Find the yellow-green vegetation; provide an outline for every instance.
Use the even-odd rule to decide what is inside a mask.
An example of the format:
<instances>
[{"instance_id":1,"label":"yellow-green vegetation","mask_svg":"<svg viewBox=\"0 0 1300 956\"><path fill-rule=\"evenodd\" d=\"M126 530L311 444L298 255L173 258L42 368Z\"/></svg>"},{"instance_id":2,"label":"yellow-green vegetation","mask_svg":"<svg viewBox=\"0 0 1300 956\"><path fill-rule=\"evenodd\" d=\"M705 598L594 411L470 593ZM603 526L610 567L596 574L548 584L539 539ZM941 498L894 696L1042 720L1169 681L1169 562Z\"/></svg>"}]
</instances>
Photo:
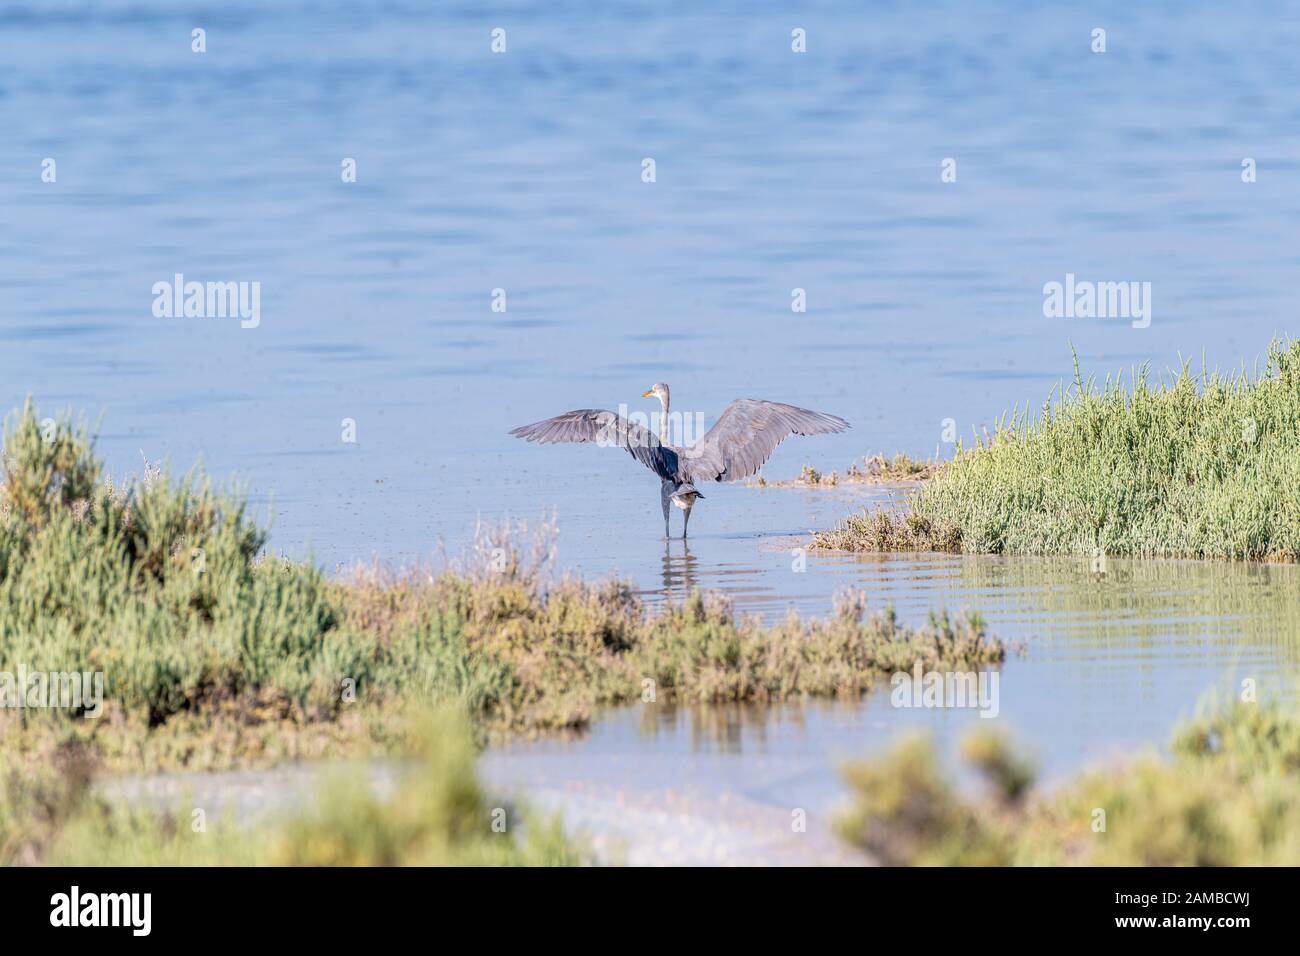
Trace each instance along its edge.
<instances>
[{"instance_id":1,"label":"yellow-green vegetation","mask_svg":"<svg viewBox=\"0 0 1300 956\"><path fill-rule=\"evenodd\" d=\"M845 480L852 482L864 482L887 483L909 481L921 481L931 479L945 464L936 460L920 460L902 453L897 453L891 458L881 455L865 456L862 465L852 464L846 472Z\"/></svg>"},{"instance_id":2,"label":"yellow-green vegetation","mask_svg":"<svg viewBox=\"0 0 1300 956\"><path fill-rule=\"evenodd\" d=\"M1000 421L991 439L962 450L912 495L901 513L885 510L867 511L816 537L818 547L848 550L929 550L1016 554L1091 554L1293 561L1300 557L1300 342L1272 343L1263 372L1193 373L1186 363L1176 375L1153 381L1145 367L1099 386L1075 373L1074 384L1035 413L1014 411Z\"/></svg>"},{"instance_id":3,"label":"yellow-green vegetation","mask_svg":"<svg viewBox=\"0 0 1300 956\"><path fill-rule=\"evenodd\" d=\"M902 627L889 613L867 618L860 598L845 598L829 620L804 622L794 617L772 627L737 617L724 602L694 595L682 605L650 615L625 583L550 579L543 550L526 559L503 532L487 533L465 563L435 573L362 568L337 581L312 564L262 558L267 537L242 498L192 474L179 481L149 469L143 479L123 484L105 480L85 427L42 424L31 405L7 421L0 489L0 863L570 863L585 859L556 825L530 821L521 840L489 827L489 814L473 775L473 755L486 735L583 727L600 707L639 700L653 686L657 701L704 702L778 700L802 695L860 693L888 672L912 667L957 668L1000 662L1004 648L974 619L937 617L920 630ZM303 758L420 754L422 767L392 799L379 799L363 776L341 777L326 789L319 806L294 819L260 823L250 831L218 820L196 834L188 817L105 804L93 782L100 774L267 764ZM103 697L66 698L67 682L46 684L52 675L100 675ZM63 687L61 706L49 707L51 687Z\"/></svg>"},{"instance_id":4,"label":"yellow-green vegetation","mask_svg":"<svg viewBox=\"0 0 1300 956\"><path fill-rule=\"evenodd\" d=\"M41 754L0 757L0 865L274 865L278 866L501 865L575 865L591 861L587 848L564 834L559 822L514 809L490 806L475 779L476 743L461 710L446 706L414 717L408 738L418 759L390 795L378 796L361 766L329 773L318 798L303 810L243 826L230 817L196 818L188 806L172 811L109 804L92 789L93 757L81 743L46 743Z\"/></svg>"},{"instance_id":5,"label":"yellow-green vegetation","mask_svg":"<svg viewBox=\"0 0 1300 956\"><path fill-rule=\"evenodd\" d=\"M817 485L824 484L832 486L837 485L839 481L838 474L832 471L829 475L824 475L811 465L804 465L800 476L795 483L800 484Z\"/></svg>"},{"instance_id":6,"label":"yellow-green vegetation","mask_svg":"<svg viewBox=\"0 0 1300 956\"><path fill-rule=\"evenodd\" d=\"M44 431L30 406L7 423L0 505L0 672L103 673L103 715L87 720L77 710L0 707L0 730L15 747L30 749L46 738L69 739L90 749L110 770L269 764L288 759L401 750L403 711L432 702L452 701L470 716L479 734L583 727L601 707L640 700L650 686L660 702L758 701L861 692L885 674L914 665L948 669L998 662L1005 651L976 618L936 617L922 629L903 627L888 613L868 617L860 600L846 600L828 621L787 620L770 627L736 616L725 603L698 595L661 613L650 614L624 582L549 581L539 559L526 559L504 538L485 538L467 565L434 573L361 570L342 580L328 580L314 564L258 559L266 538L238 494L222 492L192 475L176 484L163 474L121 486L103 480L88 436L65 422Z\"/></svg>"},{"instance_id":7,"label":"yellow-green vegetation","mask_svg":"<svg viewBox=\"0 0 1300 956\"><path fill-rule=\"evenodd\" d=\"M918 460L899 452L891 458L880 455L865 456L860 464L852 463L842 477L838 472L823 473L811 465L804 465L798 478L790 481L769 481L761 476L746 484L759 487L834 487L841 484L868 483L882 484L928 480L943 466L943 462Z\"/></svg>"},{"instance_id":8,"label":"yellow-green vegetation","mask_svg":"<svg viewBox=\"0 0 1300 956\"><path fill-rule=\"evenodd\" d=\"M931 743L923 738L908 738L883 758L850 766L844 772L852 793L852 806L838 821L839 834L887 865L1078 865L1165 866L1294 865L1300 861L1300 719L1277 704L1241 704L1212 710L1177 730L1168 760L1151 753L1118 767L1090 772L1061 788L1038 792L1031 763L1002 737L985 731L966 740L963 754L982 778L986 793L965 799L940 771Z\"/></svg>"}]
</instances>

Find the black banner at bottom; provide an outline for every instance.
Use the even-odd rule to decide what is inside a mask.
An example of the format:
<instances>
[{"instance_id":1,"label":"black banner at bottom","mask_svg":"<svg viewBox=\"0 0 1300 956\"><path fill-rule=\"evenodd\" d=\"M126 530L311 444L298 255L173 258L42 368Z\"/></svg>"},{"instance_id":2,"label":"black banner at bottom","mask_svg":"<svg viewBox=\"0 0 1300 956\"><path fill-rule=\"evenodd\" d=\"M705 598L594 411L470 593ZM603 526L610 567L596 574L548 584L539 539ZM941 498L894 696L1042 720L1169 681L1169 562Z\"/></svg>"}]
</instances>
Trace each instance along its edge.
<instances>
[{"instance_id":1,"label":"black banner at bottom","mask_svg":"<svg viewBox=\"0 0 1300 956\"><path fill-rule=\"evenodd\" d=\"M514 931L533 944L561 942L557 937L612 941L640 932L653 936L680 928L705 943L713 934L729 945L781 931L871 933L895 927L900 933L921 930L927 939L971 940L971 932L1052 933L1054 940L1133 937L1146 942L1202 936L1220 945L1293 932L1293 871L1249 869L828 870L706 870L593 869L540 872L535 870L113 869L11 869L0 872L6 942L76 935L78 942L157 940L191 943L249 931L257 942L328 943L406 937L432 929L480 933L495 946Z\"/></svg>"}]
</instances>

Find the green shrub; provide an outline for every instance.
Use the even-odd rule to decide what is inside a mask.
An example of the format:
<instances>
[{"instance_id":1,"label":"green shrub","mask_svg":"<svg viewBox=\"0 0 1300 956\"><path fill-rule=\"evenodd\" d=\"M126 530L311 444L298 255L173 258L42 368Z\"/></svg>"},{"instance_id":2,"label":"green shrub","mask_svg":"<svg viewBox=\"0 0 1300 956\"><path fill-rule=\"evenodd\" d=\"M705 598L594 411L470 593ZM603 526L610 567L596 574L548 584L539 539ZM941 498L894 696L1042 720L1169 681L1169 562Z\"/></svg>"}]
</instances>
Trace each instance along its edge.
<instances>
[{"instance_id":1,"label":"green shrub","mask_svg":"<svg viewBox=\"0 0 1300 956\"><path fill-rule=\"evenodd\" d=\"M886 674L916 663L975 666L998 663L1005 651L977 619L934 618L925 628L904 628L888 613L868 618L859 601L824 623L791 618L773 627L736 616L726 603L699 595L660 614L649 614L626 582L549 581L544 535L528 559L505 530L486 531L466 568L394 574L368 567L331 581L313 564L259 558L267 534L252 520L241 493L221 491L192 474L177 482L156 471L128 484L95 481L102 472L89 440L62 421L47 439L30 404L6 426L6 480L0 497L0 671L104 672L106 715L91 722L72 714L0 710L0 727L21 725L20 743L67 730L115 766L145 768L273 761L327 752L355 736L358 749L393 744L401 710L433 701L455 701L475 719L479 732L533 732L586 725L601 707L641 700L648 679L655 682L657 699L696 702L782 699L813 694L861 693Z\"/></svg>"},{"instance_id":2,"label":"green shrub","mask_svg":"<svg viewBox=\"0 0 1300 956\"><path fill-rule=\"evenodd\" d=\"M1074 384L1036 412L1014 411L1000 421L992 437L963 450L910 498L902 513L878 510L852 517L835 530L817 535L818 547L852 550L932 550L1014 554L1090 554L1293 561L1300 557L1300 342L1272 343L1263 373L1192 373L1186 364L1170 379L1153 382L1145 366L1131 374L1127 390L1120 375L1100 386L1076 373Z\"/></svg>"},{"instance_id":3,"label":"green shrub","mask_svg":"<svg viewBox=\"0 0 1300 956\"><path fill-rule=\"evenodd\" d=\"M1002 738L987 734L968 742L966 755L985 782L987 793L983 798L963 798L939 772L931 744L912 738L882 758L852 765L844 772L852 794L851 808L837 821L840 835L884 863L898 865L1031 865L1188 866L1295 865L1300 862L1300 718L1276 705L1237 704L1186 724L1176 732L1170 761L1148 754L1116 767L1091 771L1057 790L1034 791L1031 764Z\"/></svg>"},{"instance_id":4,"label":"green shrub","mask_svg":"<svg viewBox=\"0 0 1300 956\"><path fill-rule=\"evenodd\" d=\"M164 810L109 804L90 787L83 752L56 747L50 760L0 766L0 864L39 864L79 866L236 865L313 866L577 865L590 861L590 851L565 833L557 819L548 820L514 807L491 807L476 780L477 749L469 726L460 710L444 708L419 714L408 736L417 759L388 796L377 793L363 766L336 770L324 776L318 795L306 808L246 825L216 813L196 828L190 806Z\"/></svg>"}]
</instances>

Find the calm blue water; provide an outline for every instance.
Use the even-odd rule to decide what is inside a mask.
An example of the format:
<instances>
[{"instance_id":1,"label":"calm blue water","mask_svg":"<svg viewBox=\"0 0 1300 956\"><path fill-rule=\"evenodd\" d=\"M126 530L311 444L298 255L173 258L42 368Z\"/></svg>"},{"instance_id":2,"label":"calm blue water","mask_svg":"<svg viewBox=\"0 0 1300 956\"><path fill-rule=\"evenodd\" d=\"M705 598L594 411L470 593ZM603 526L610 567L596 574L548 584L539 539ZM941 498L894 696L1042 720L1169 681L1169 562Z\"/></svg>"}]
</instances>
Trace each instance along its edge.
<instances>
[{"instance_id":1,"label":"calm blue water","mask_svg":"<svg viewBox=\"0 0 1300 956\"><path fill-rule=\"evenodd\" d=\"M0 12L0 400L104 413L101 447L117 471L138 470L140 453L244 476L259 495L275 494L277 545L296 554L309 543L326 564L374 555L412 560L466 535L476 515L535 514L556 505L565 532L644 539L658 533L657 488L632 462L590 449L528 449L504 436L511 426L575 407L651 407L638 397L652 381L668 380L681 409L713 416L735 396L773 397L845 415L854 432L779 448L768 474L788 478L806 461L839 469L869 450L933 454L947 417L966 435L1015 403L1037 402L1071 369L1069 341L1093 371L1204 354L1215 364L1254 361L1272 335L1293 329L1295 249L1300 16L1265 5L1095 5L1087 12L1029 4L811 4L780 11L749 3L544 4L48 2L8 2ZM1153 324L1043 318L1042 285L1066 275L1153 283ZM198 280L260 281L263 319L255 330L227 320L153 318L151 285L178 272ZM722 488L693 517L701 538L723 527L746 493ZM808 30L808 53L790 52L791 27ZM489 52L492 27L507 29L507 54ZM1242 157L1258 159L1258 182L1240 182ZM1107 28L1107 53L1090 52L1090 30ZM792 288L807 289L808 313L790 312ZM208 53L190 52L193 27L207 29ZM340 441L342 418L357 420L357 445ZM939 182L944 157L957 159L957 183ZM657 183L641 183L642 158L657 159ZM357 160L358 182L341 182L342 158ZM43 158L57 160L57 183L41 183ZM508 312L490 311L492 289L505 288ZM792 515L759 530L800 528Z\"/></svg>"},{"instance_id":2,"label":"calm blue water","mask_svg":"<svg viewBox=\"0 0 1300 956\"><path fill-rule=\"evenodd\" d=\"M1300 180L1300 11L1265 4L1101 3L1078 9L1031 3L645 3L222 2L8 0L0 9L0 401L103 415L100 447L115 474L139 472L143 455L242 479L274 517L274 547L331 566L360 559L417 562L464 546L478 518L558 516L561 566L630 575L652 596L689 584L728 589L746 609L826 611L835 587L858 584L917 618L932 606L974 606L1038 646L1028 661L1075 660L1038 679L1005 683L1006 710L1069 753L1113 739L1163 739L1169 720L1244 659L1275 675L1292 675L1294 655L1222 620L1204 647L1198 580L1132 586L1133 601L1155 600L1160 627L1131 619L1123 593L1082 617L1054 618L1052 578L1006 589L969 564L812 558L804 575L791 571L790 536L831 524L870 494L712 487L693 517L690 549L662 543L657 481L623 454L594 448L524 446L507 429L575 407L652 409L639 395L654 381L670 382L677 409L711 418L736 396L766 397L837 413L855 424L847 434L786 442L766 469L771 478L792 478L804 462L839 470L868 452L951 453L942 422L967 435L1071 376L1071 342L1091 373L1204 356L1215 366L1253 363L1273 336L1294 329ZM1151 323L1043 317L1043 284L1066 277L1152 283ZM261 283L261 321L154 317L152 285L179 273L192 280ZM1098 620L1104 644L1071 642ZM1068 690L1071 721L1046 722ZM807 30L807 54L790 52L792 28ZM1241 614L1282 615L1287 597ZM1107 52L1090 51L1092 28L1107 29ZM506 29L507 53L489 51L493 28ZM193 28L206 29L207 53L190 52ZM1257 160L1258 182L1241 182L1244 157ZM791 312L793 288L806 289L807 313ZM955 158L957 182L940 182L940 163ZM57 182L41 182L43 159L57 161ZM356 160L357 182L341 181L343 159ZM656 182L641 181L644 158L656 160ZM342 441L343 419L356 421L356 444ZM505 289L507 311L492 312L493 289Z\"/></svg>"}]
</instances>

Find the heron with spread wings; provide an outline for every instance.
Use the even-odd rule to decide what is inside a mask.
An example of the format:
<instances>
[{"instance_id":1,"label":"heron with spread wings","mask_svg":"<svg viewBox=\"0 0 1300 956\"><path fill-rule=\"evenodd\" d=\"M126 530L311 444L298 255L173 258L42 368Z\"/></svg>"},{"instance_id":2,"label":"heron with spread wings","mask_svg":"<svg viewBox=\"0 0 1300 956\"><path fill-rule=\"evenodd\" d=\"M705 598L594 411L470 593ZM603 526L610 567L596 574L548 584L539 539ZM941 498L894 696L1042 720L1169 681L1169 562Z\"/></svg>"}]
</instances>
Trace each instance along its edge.
<instances>
[{"instance_id":1,"label":"heron with spread wings","mask_svg":"<svg viewBox=\"0 0 1300 956\"><path fill-rule=\"evenodd\" d=\"M670 537L670 504L684 511L683 539L695 501L704 497L694 486L705 481L736 481L756 474L782 440L791 435L814 435L843 432L850 424L836 416L767 400L739 399L732 402L709 431L692 448L679 448L667 442L669 387L657 382L642 397L658 397L662 407L659 435L611 411L591 409L576 410L511 430L510 434L536 443L594 443L608 447L621 447L661 478L661 500L665 524L665 538Z\"/></svg>"}]
</instances>

